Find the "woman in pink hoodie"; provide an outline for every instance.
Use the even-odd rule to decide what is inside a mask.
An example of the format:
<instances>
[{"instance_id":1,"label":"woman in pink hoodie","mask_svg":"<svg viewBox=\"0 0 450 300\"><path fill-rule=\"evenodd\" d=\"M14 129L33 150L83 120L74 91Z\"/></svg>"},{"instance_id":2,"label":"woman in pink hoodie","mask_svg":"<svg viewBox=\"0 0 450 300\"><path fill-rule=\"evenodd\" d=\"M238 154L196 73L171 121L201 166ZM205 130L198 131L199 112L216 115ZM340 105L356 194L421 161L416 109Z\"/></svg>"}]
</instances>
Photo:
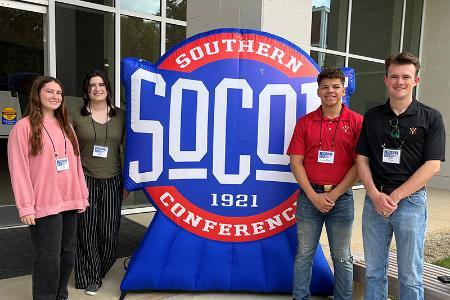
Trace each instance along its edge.
<instances>
[{"instance_id":1,"label":"woman in pink hoodie","mask_svg":"<svg viewBox=\"0 0 450 300\"><path fill-rule=\"evenodd\" d=\"M31 90L27 111L24 118L17 122L11 132L8 142L8 161L14 195L20 218L23 224L29 225L33 247L33 299L44 299L53 300L68 299L67 284L73 268L76 250L77 213L83 213L88 205L88 193L81 164L77 139L68 119L68 115L64 103L64 97L62 85L57 79L47 76L40 76L35 81Z\"/></svg>"}]
</instances>

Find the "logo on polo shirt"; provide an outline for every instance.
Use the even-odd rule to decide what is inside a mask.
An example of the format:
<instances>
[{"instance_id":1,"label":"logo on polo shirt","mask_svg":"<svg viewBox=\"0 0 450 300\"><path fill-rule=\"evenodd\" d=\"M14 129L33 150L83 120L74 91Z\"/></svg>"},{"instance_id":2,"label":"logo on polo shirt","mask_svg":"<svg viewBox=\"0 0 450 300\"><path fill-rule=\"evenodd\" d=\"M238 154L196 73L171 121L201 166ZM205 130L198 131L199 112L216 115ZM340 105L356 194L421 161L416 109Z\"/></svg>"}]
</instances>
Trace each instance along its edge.
<instances>
[{"instance_id":1,"label":"logo on polo shirt","mask_svg":"<svg viewBox=\"0 0 450 300\"><path fill-rule=\"evenodd\" d=\"M413 127L412 127L410 128L409 128L411 135L415 135L416 133L417 128Z\"/></svg>"}]
</instances>

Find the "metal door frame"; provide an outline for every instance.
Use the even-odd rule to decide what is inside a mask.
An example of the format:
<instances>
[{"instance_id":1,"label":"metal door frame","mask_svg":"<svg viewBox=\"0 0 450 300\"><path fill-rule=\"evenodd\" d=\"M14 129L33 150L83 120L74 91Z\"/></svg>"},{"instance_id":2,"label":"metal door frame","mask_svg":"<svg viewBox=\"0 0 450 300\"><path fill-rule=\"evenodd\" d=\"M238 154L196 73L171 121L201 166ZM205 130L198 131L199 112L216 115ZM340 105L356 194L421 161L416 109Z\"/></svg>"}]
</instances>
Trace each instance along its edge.
<instances>
[{"instance_id":1,"label":"metal door frame","mask_svg":"<svg viewBox=\"0 0 450 300\"><path fill-rule=\"evenodd\" d=\"M48 36L49 26L48 5L48 1L38 1L40 0L32 1L33 0L25 1L18 1L2 0L0 3L0 7L22 10L25 11L38 13L43 15L43 34L44 58L44 73L48 74L49 70L49 47L48 42L49 40ZM4 208L3 212L7 216L3 216L2 219L8 219L8 221L11 221L16 217L11 215L14 211L18 212L15 208L15 204L7 204L5 205L0 205L0 218L2 215L2 208ZM8 225L1 227L0 225L0 229L15 227L21 223L8 223Z\"/></svg>"}]
</instances>

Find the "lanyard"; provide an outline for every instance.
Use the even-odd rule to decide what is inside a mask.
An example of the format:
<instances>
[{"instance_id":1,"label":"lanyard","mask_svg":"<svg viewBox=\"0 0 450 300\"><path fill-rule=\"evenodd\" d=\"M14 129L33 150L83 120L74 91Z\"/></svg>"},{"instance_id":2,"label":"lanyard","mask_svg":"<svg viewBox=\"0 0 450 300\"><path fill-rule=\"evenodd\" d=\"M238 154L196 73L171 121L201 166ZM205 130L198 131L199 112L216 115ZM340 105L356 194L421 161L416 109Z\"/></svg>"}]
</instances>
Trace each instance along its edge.
<instances>
[{"instance_id":1,"label":"lanyard","mask_svg":"<svg viewBox=\"0 0 450 300\"><path fill-rule=\"evenodd\" d=\"M92 112L90 106L90 102L89 104L89 108L91 120L92 125L94 133L94 144L95 146L97 136L96 133L96 131L94 121L92 117ZM108 137L108 119L109 107L107 107L106 114L106 134L104 143L104 147L107 143Z\"/></svg>"},{"instance_id":2,"label":"lanyard","mask_svg":"<svg viewBox=\"0 0 450 300\"><path fill-rule=\"evenodd\" d=\"M57 157L58 156L56 150L54 143L48 131L45 126L44 124L43 126L44 128L52 144L52 145L54 152L55 157ZM64 138L65 152L65 156L67 156L67 149L66 138L63 130L61 129L63 128L60 128Z\"/></svg>"},{"instance_id":3,"label":"lanyard","mask_svg":"<svg viewBox=\"0 0 450 300\"><path fill-rule=\"evenodd\" d=\"M338 127L340 122L342 111L342 105L339 113L339 117L337 121L337 124L334 131L332 138L332 148L334 148L334 143L335 137L337 130ZM321 113L320 130L320 134L319 149L320 151L322 144L322 130L323 116L323 112L321 107Z\"/></svg>"}]
</instances>

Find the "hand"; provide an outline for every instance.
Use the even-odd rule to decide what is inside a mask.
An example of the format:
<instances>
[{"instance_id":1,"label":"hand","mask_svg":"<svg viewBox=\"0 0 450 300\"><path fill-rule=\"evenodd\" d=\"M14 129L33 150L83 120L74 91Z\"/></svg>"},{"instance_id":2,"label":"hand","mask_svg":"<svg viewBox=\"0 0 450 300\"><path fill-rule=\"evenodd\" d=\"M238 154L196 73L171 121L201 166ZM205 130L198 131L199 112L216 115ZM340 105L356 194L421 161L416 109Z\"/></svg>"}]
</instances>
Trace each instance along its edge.
<instances>
[{"instance_id":1,"label":"hand","mask_svg":"<svg viewBox=\"0 0 450 300\"><path fill-rule=\"evenodd\" d=\"M130 191L129 191L124 188L123 191L123 200L127 199L130 193Z\"/></svg>"},{"instance_id":2,"label":"hand","mask_svg":"<svg viewBox=\"0 0 450 300\"><path fill-rule=\"evenodd\" d=\"M399 194L395 191L397 191L397 189L393 191L389 196L396 204L397 204L403 199L399 197L401 196L396 195Z\"/></svg>"},{"instance_id":3,"label":"hand","mask_svg":"<svg viewBox=\"0 0 450 300\"><path fill-rule=\"evenodd\" d=\"M314 197L309 198L314 206L321 212L324 213L328 212L332 209L335 204L326 193L314 193L316 194L312 196Z\"/></svg>"},{"instance_id":4,"label":"hand","mask_svg":"<svg viewBox=\"0 0 450 300\"><path fill-rule=\"evenodd\" d=\"M35 225L35 214L30 214L32 215L28 215L21 217L20 218L21 222L26 225Z\"/></svg>"},{"instance_id":5,"label":"hand","mask_svg":"<svg viewBox=\"0 0 450 300\"><path fill-rule=\"evenodd\" d=\"M369 195L375 207L376 212L386 217L392 214L397 208L397 203L389 196L383 193L379 192L377 192L377 193L373 195Z\"/></svg>"},{"instance_id":6,"label":"hand","mask_svg":"<svg viewBox=\"0 0 450 300\"><path fill-rule=\"evenodd\" d=\"M87 207L86 206L82 209L80 209L79 208L78 213L84 213L86 211Z\"/></svg>"},{"instance_id":7,"label":"hand","mask_svg":"<svg viewBox=\"0 0 450 300\"><path fill-rule=\"evenodd\" d=\"M335 193L335 189L334 189L330 192L325 193L328 199L333 202L335 203L336 202L340 195L338 195Z\"/></svg>"}]
</instances>

